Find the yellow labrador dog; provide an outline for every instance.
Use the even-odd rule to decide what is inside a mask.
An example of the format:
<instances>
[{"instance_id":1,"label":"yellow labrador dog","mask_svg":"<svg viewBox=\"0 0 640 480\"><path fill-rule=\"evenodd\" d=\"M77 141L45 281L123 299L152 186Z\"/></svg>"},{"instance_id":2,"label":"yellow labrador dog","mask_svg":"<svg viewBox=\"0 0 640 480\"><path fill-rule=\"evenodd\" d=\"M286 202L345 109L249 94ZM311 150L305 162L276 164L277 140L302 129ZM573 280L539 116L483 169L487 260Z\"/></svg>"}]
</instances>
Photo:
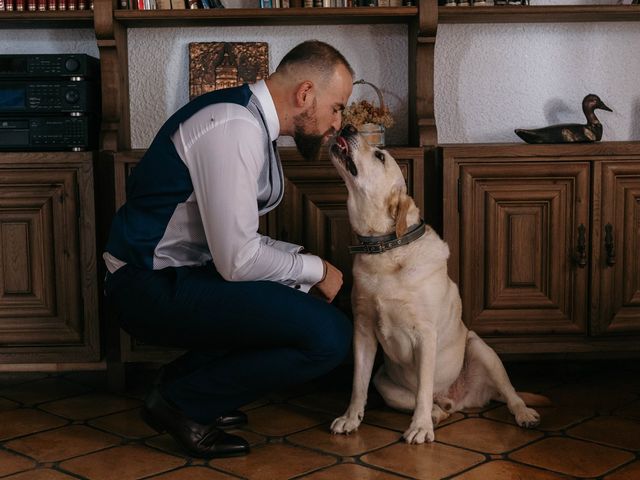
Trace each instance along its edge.
<instances>
[{"instance_id":1,"label":"yellow labrador dog","mask_svg":"<svg viewBox=\"0 0 640 480\"><path fill-rule=\"evenodd\" d=\"M457 287L447 275L448 247L435 232L421 221L420 214L412 198L408 196L404 178L398 165L388 152L369 145L351 125L342 129L330 151L331 159L348 188L348 213L351 225L363 244L351 249L360 252L354 259L352 302L354 318L354 375L351 402L345 414L332 422L331 432L347 434L357 429L363 417L378 342L384 350L384 363L374 376L374 385L391 408L413 412L412 422L403 436L407 443L419 443L434 441L434 426L454 412L466 408L483 406L493 399L505 402L519 426L530 427L539 424L539 413L526 406L521 395L539 405L548 404L547 398L536 395L516 393L498 356L478 335L466 328L461 319L461 301Z\"/></svg>"}]
</instances>

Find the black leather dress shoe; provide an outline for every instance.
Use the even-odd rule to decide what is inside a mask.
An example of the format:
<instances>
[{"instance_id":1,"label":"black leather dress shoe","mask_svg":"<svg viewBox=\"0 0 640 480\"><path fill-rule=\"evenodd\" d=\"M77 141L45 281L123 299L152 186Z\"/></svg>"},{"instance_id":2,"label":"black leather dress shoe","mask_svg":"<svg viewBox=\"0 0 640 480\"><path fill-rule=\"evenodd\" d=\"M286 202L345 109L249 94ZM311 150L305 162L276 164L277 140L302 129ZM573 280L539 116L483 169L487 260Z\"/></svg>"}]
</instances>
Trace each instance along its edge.
<instances>
[{"instance_id":1,"label":"black leather dress shoe","mask_svg":"<svg viewBox=\"0 0 640 480\"><path fill-rule=\"evenodd\" d=\"M159 432L167 431L176 441L180 445L192 455L201 458L227 457L241 455L248 453L250 449L248 444L243 438L226 433L213 426L202 425L189 419L176 407L167 401L155 387L147 398L141 412L142 419L153 428Z\"/></svg>"},{"instance_id":2,"label":"black leather dress shoe","mask_svg":"<svg viewBox=\"0 0 640 480\"><path fill-rule=\"evenodd\" d=\"M219 428L229 428L236 427L247 424L247 416L243 411L236 410L220 416L214 421L214 425Z\"/></svg>"}]
</instances>

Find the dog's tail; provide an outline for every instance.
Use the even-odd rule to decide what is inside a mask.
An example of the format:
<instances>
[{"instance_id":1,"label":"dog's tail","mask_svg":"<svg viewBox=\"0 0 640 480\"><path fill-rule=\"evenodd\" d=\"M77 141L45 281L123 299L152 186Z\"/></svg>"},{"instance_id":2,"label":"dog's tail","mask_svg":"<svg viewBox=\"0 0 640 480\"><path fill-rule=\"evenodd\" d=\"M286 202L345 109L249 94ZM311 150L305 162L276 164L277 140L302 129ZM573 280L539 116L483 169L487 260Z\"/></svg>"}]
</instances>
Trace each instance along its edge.
<instances>
[{"instance_id":1,"label":"dog's tail","mask_svg":"<svg viewBox=\"0 0 640 480\"><path fill-rule=\"evenodd\" d=\"M519 397L524 401L527 406L532 407L539 407L552 406L552 402L548 397L538 394L531 393L527 392L516 392Z\"/></svg>"}]
</instances>

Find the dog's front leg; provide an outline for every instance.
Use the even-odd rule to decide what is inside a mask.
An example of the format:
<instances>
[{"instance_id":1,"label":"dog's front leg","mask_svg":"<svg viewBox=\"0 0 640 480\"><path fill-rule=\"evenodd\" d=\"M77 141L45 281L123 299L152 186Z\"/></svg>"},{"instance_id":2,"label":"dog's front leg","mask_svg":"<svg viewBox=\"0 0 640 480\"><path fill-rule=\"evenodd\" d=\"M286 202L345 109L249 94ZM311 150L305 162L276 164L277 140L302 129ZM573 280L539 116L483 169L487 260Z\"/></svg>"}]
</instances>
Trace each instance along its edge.
<instances>
[{"instance_id":1,"label":"dog's front leg","mask_svg":"<svg viewBox=\"0 0 640 480\"><path fill-rule=\"evenodd\" d=\"M420 444L425 442L433 442L435 438L432 415L433 401L433 395L435 376L436 354L436 333L430 329L418 333L419 337L415 341L414 357L417 365L418 387L416 398L416 405L410 426L403 434L404 439L408 443Z\"/></svg>"},{"instance_id":2,"label":"dog's front leg","mask_svg":"<svg viewBox=\"0 0 640 480\"><path fill-rule=\"evenodd\" d=\"M372 320L360 318L357 315L354 321L355 325L354 338L354 372L351 401L344 415L335 419L331 425L331 431L335 434L343 433L347 434L357 429L363 419L367 396L368 386L371 378L372 370L377 349L377 341Z\"/></svg>"}]
</instances>

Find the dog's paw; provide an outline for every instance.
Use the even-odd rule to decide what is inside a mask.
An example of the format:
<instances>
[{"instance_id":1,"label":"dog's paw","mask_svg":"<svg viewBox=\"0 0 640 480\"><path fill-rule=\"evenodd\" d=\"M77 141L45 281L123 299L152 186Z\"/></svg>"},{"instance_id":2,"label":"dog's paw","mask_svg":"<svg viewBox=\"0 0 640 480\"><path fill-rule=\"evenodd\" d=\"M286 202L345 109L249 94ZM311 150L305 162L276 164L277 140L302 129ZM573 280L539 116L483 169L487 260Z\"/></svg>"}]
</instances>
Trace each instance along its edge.
<instances>
[{"instance_id":1,"label":"dog's paw","mask_svg":"<svg viewBox=\"0 0 640 480\"><path fill-rule=\"evenodd\" d=\"M526 428L531 428L537 426L540 422L540 416L537 411L530 408L525 407L518 411L515 415L516 423L520 426Z\"/></svg>"},{"instance_id":2,"label":"dog's paw","mask_svg":"<svg viewBox=\"0 0 640 480\"><path fill-rule=\"evenodd\" d=\"M431 415L432 422L434 427L438 425L443 421L450 417L451 414L445 411L438 405L434 404Z\"/></svg>"},{"instance_id":3,"label":"dog's paw","mask_svg":"<svg viewBox=\"0 0 640 480\"><path fill-rule=\"evenodd\" d=\"M404 432L403 437L406 443L413 444L421 444L427 442L432 442L435 440L435 436L433 426L423 425L417 425L412 423L408 429Z\"/></svg>"},{"instance_id":4,"label":"dog's paw","mask_svg":"<svg viewBox=\"0 0 640 480\"><path fill-rule=\"evenodd\" d=\"M330 429L332 433L337 434L348 434L352 432L357 430L361 422L361 418L344 415L335 419L332 423Z\"/></svg>"}]
</instances>

